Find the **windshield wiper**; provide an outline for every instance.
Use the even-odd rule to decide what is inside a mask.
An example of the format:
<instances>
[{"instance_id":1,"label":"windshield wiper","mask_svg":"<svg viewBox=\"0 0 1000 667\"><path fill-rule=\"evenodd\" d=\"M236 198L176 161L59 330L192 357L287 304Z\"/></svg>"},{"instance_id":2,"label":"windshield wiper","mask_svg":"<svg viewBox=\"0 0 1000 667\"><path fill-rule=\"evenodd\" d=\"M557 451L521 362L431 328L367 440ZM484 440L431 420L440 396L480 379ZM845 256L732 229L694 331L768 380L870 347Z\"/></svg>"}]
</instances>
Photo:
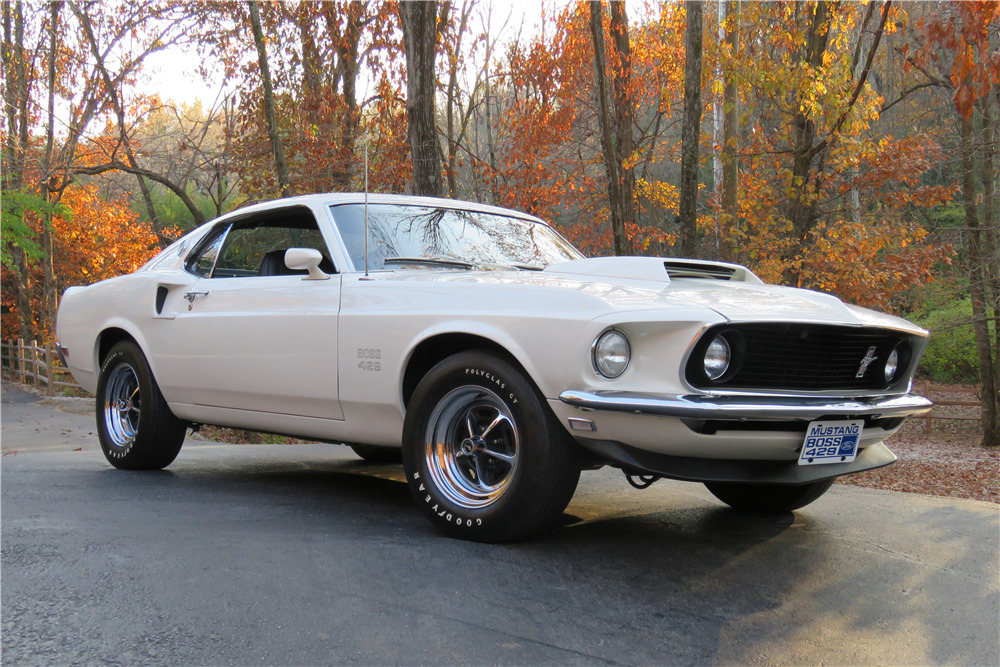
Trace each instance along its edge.
<instances>
[{"instance_id":1,"label":"windshield wiper","mask_svg":"<svg viewBox=\"0 0 1000 667\"><path fill-rule=\"evenodd\" d=\"M474 264L460 260L444 258L418 257L392 257L384 259L384 264L421 264L426 265L452 267L469 269L474 268Z\"/></svg>"}]
</instances>

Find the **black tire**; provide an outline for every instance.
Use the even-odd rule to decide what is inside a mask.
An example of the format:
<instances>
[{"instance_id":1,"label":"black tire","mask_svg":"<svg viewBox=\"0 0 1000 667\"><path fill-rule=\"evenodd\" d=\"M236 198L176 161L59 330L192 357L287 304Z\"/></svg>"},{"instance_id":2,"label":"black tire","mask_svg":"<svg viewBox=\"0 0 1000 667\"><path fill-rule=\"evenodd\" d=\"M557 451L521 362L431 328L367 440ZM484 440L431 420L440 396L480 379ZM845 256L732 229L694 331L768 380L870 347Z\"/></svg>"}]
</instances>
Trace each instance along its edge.
<instances>
[{"instance_id":1,"label":"black tire","mask_svg":"<svg viewBox=\"0 0 1000 667\"><path fill-rule=\"evenodd\" d=\"M384 447L355 443L348 444L354 452L365 461L374 464L397 464L401 462L402 458L400 449L391 447Z\"/></svg>"},{"instance_id":2,"label":"black tire","mask_svg":"<svg viewBox=\"0 0 1000 667\"><path fill-rule=\"evenodd\" d=\"M717 498L735 509L763 513L784 513L804 507L822 496L833 485L834 479L830 479L799 485L716 483L706 482L705 486Z\"/></svg>"},{"instance_id":3,"label":"black tire","mask_svg":"<svg viewBox=\"0 0 1000 667\"><path fill-rule=\"evenodd\" d=\"M113 346L101 366L96 397L96 412L98 435L105 457L115 468L133 470L157 470L167 466L175 459L181 448L186 432L186 423L176 418L169 409L152 375L142 351L132 341L122 341Z\"/></svg>"},{"instance_id":4,"label":"black tire","mask_svg":"<svg viewBox=\"0 0 1000 667\"><path fill-rule=\"evenodd\" d=\"M575 443L558 423L534 385L514 366L490 353L475 351L458 354L440 362L420 381L409 404L404 425L403 465L412 495L431 522L449 536L484 542L499 542L523 538L549 527L569 504L580 476L580 462Z\"/></svg>"}]
</instances>

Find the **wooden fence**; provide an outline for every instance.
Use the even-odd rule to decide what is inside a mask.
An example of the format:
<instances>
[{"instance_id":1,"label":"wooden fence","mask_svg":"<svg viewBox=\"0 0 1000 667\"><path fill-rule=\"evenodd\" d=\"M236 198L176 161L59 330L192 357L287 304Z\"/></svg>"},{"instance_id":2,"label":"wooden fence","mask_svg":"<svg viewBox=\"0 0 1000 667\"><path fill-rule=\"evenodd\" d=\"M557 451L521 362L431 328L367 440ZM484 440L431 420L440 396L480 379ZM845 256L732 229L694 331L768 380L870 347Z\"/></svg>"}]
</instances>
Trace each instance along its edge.
<instances>
[{"instance_id":1,"label":"wooden fence","mask_svg":"<svg viewBox=\"0 0 1000 667\"><path fill-rule=\"evenodd\" d=\"M925 424L925 432L932 432L932 419L945 420L980 421L981 388L966 389L933 385L928 380L917 383L918 393L931 399L934 403L934 408L923 417ZM949 396L955 395L968 396L974 400L953 400L942 398L942 394ZM971 414L955 414L951 408L964 408L975 408L977 409L964 411Z\"/></svg>"},{"instance_id":2,"label":"wooden fence","mask_svg":"<svg viewBox=\"0 0 1000 667\"><path fill-rule=\"evenodd\" d=\"M40 346L36 341L12 340L0 341L0 365L5 379L31 386L50 395L55 393L58 387L81 389L67 369L63 367L53 346Z\"/></svg>"}]
</instances>

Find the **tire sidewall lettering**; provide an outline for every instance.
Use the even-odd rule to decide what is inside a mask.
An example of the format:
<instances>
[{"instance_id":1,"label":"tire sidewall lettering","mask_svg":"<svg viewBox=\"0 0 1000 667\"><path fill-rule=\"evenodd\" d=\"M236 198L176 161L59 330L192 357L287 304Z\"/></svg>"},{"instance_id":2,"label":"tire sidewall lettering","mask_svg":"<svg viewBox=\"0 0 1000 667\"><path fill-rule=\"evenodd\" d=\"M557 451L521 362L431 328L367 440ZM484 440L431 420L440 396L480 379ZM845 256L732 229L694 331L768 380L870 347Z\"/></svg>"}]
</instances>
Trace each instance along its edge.
<instances>
[{"instance_id":1,"label":"tire sidewall lettering","mask_svg":"<svg viewBox=\"0 0 1000 667\"><path fill-rule=\"evenodd\" d=\"M423 498L424 503L430 506L430 510L437 516L444 520L448 524L453 524L460 527L479 527L483 525L483 518L464 516L456 511L441 507L442 501L435 500L433 496L428 493ZM416 478L417 473L413 476Z\"/></svg>"},{"instance_id":2,"label":"tire sidewall lettering","mask_svg":"<svg viewBox=\"0 0 1000 667\"><path fill-rule=\"evenodd\" d=\"M499 388L506 400L510 402L511 407L520 404L515 394L507 389L509 382L500 376L498 372L472 366L468 366L464 368L463 375L467 380L472 379L477 380L489 389Z\"/></svg>"}]
</instances>

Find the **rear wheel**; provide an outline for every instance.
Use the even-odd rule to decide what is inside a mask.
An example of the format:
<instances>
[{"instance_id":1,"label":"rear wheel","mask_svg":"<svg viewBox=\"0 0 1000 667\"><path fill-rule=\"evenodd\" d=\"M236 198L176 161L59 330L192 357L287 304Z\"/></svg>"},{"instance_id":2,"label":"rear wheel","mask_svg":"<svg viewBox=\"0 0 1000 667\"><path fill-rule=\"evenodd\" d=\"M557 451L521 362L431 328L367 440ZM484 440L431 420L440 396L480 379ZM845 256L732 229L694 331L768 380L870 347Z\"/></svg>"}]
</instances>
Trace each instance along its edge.
<instances>
[{"instance_id":1,"label":"rear wheel","mask_svg":"<svg viewBox=\"0 0 1000 667\"><path fill-rule=\"evenodd\" d=\"M113 346L102 364L97 387L96 410L98 434L102 449L108 461L116 468L138 470L161 469L170 464L178 454L185 436L186 424L171 413L154 380L144 356L138 346L130 341L122 341Z\"/></svg>"},{"instance_id":2,"label":"rear wheel","mask_svg":"<svg viewBox=\"0 0 1000 667\"><path fill-rule=\"evenodd\" d=\"M425 515L446 534L465 539L492 542L519 539L550 526L571 500L579 478L580 466L575 444L557 422L535 388L512 364L491 354L476 351L459 354L440 362L420 382L408 407L404 428L403 463L410 489Z\"/></svg>"},{"instance_id":3,"label":"rear wheel","mask_svg":"<svg viewBox=\"0 0 1000 667\"><path fill-rule=\"evenodd\" d=\"M805 506L822 496L833 485L834 479L829 479L800 485L718 483L706 482L705 486L718 499L736 509L758 512L771 513L788 512Z\"/></svg>"}]
</instances>

